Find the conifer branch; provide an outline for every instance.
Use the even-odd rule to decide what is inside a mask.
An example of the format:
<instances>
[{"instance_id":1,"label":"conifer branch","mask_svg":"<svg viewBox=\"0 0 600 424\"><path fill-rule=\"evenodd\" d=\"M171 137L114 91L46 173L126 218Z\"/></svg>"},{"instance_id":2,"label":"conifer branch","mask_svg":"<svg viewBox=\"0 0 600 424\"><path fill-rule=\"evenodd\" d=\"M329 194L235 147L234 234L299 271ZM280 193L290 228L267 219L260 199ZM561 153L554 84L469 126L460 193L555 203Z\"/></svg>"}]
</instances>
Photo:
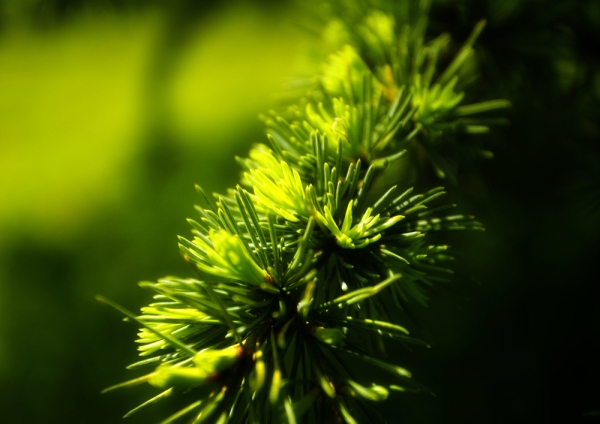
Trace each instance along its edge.
<instances>
[{"instance_id":1,"label":"conifer branch","mask_svg":"<svg viewBox=\"0 0 600 424\"><path fill-rule=\"evenodd\" d=\"M418 195L400 179L378 191L373 184L390 166L419 167L405 160L406 151L423 150L440 177L451 176L444 152L463 135L487 131L487 121L478 121L477 115L509 106L505 100L483 100L468 104L463 102L474 67L465 65L475 60L473 45L486 22L481 21L445 69L439 67L439 58L448 53L450 38L446 33L430 40L425 35L429 2L381 2L335 1L334 14L325 32L330 52L315 69L315 83L287 110L270 112L265 118L268 144L255 145L247 158L237 158L244 172L240 185L213 201L200 189L199 219L191 221L193 239L179 237L183 258L197 269L198 277L185 279L170 277L141 286L155 291L155 301L136 316L102 297L141 327L138 340L141 360L129 368L150 370L146 375L114 387L125 387L148 382L162 392L128 414L185 391L193 395L194 401L162 422L171 423L187 417L195 423L280 422L361 422L373 403L385 401L394 391L426 391L395 359L383 360L384 337L427 347L424 342L409 335L398 312L411 303L426 304L431 286L447 281L452 271L447 265L452 259L448 245L431 244L429 232L483 228L470 216L447 213L453 206L438 203L445 191L440 186ZM371 381L366 371L378 369L389 375L394 384Z\"/></svg>"}]
</instances>

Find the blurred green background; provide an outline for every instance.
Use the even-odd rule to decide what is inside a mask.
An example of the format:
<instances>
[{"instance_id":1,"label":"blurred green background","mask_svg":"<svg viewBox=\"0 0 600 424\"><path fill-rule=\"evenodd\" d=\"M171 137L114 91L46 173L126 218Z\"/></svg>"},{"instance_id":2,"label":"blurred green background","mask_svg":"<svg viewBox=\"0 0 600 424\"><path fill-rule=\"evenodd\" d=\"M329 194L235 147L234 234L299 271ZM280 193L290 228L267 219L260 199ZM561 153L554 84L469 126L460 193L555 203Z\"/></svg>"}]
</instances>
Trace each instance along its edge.
<instances>
[{"instance_id":1,"label":"blurred green background","mask_svg":"<svg viewBox=\"0 0 600 424\"><path fill-rule=\"evenodd\" d=\"M135 283L168 275L191 275L178 253L176 235L190 233L185 218L194 216L195 182L210 192L233 186L240 175L233 155L245 155L252 142L265 141L257 115L270 107L282 81L292 75L305 35L290 25L299 15L297 4L273 1L154 1L32 0L0 2L0 423L119 423L123 414L151 395L150 387L99 395L102 388L135 376L123 368L136 359L135 327L93 299L99 293L137 311L151 296ZM461 287L434 299L427 310L414 309L416 333L434 345L429 351L397 351L398 359L438 396L402 395L384 404L394 422L412 423L527 422L594 422L600 409L600 335L600 293L595 273L600 261L600 69L599 65L600 13L597 2L541 1L437 1L433 8L430 32L448 31L462 41L482 16L489 21L479 43L482 83L478 96L508 98L515 105L507 115L512 123L481 141L496 152L496 159L461 170L458 187L449 189L455 201L487 225L487 233L456 235L451 241L463 254ZM122 422L154 422L167 414L157 409Z\"/></svg>"}]
</instances>

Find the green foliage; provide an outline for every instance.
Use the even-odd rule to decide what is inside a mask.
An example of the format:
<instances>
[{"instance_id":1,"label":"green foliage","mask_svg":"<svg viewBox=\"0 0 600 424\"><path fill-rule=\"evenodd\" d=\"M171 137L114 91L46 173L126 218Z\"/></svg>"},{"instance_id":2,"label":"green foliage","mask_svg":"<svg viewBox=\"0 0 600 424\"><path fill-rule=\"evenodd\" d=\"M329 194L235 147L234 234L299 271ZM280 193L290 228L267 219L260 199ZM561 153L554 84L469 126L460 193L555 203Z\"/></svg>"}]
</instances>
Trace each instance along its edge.
<instances>
[{"instance_id":1,"label":"green foliage","mask_svg":"<svg viewBox=\"0 0 600 424\"><path fill-rule=\"evenodd\" d=\"M339 3L340 10L324 31L332 51L303 97L285 111L273 111L265 118L269 143L255 146L248 157L238 160L245 171L240 186L213 201L200 189L199 219L191 221L194 239L179 238L183 257L198 270L197 278L183 279L172 277L141 285L155 292L154 301L137 316L115 305L141 327L138 340L141 360L129 368L150 368L150 373L115 387L148 383L165 391L129 413L133 413L173 394L190 392L197 400L162 422L171 423L185 416L195 422L253 422L355 422L369 420L373 403L384 401L395 391L427 391L394 359L384 360L385 338L426 346L401 326L402 312L410 303L426 304L429 287L448 281L449 246L433 242L430 232L483 228L471 217L447 212L453 205L436 204L445 191L438 187L418 195L402 180L378 192L373 182L410 150L423 149L440 177L449 173L444 157L445 144L459 143L462 135L483 132L488 125L472 116L507 105L502 100L463 104L464 90L476 70L472 46L484 23L480 23L446 68L440 69L438 59L449 51L450 39L446 34L425 42L426 2L411 3L415 10L375 9L376 1L362 14L367 2Z\"/></svg>"},{"instance_id":2,"label":"green foliage","mask_svg":"<svg viewBox=\"0 0 600 424\"><path fill-rule=\"evenodd\" d=\"M294 104L287 113L290 123L274 120L267 121L273 132L284 137L296 136L295 127L304 127L308 131L316 129L349 145L344 154L373 160L405 149L423 151L439 177L456 181L456 170L451 157L476 155L490 158L491 153L478 146L472 135L488 132L490 125L504 123L502 119L486 117L487 112L508 107L510 102L503 100L476 102L465 91L476 83L478 65L473 46L485 26L484 19L477 24L468 38L456 52L449 34L445 33L430 39L426 33L430 1L382 2L358 0L333 2L332 6L334 17L325 26L323 43L326 47L317 55L322 63L313 65L321 71L313 81L307 100L300 106Z\"/></svg>"}]
</instances>

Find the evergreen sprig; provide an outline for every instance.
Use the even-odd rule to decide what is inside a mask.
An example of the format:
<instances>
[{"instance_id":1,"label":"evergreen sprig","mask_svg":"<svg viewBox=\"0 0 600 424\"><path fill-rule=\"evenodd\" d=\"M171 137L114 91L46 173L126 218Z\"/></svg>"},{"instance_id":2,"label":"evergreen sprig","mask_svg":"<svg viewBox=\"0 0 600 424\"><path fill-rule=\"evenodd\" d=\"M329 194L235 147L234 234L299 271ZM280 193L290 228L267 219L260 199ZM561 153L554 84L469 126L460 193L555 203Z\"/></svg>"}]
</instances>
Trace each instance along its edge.
<instances>
[{"instance_id":1,"label":"evergreen sprig","mask_svg":"<svg viewBox=\"0 0 600 424\"><path fill-rule=\"evenodd\" d=\"M447 53L450 40L446 34L426 41L427 2L410 2L412 9L395 10L392 4L336 2L338 13L324 30L332 51L301 98L286 110L270 113L265 119L269 144L257 144L246 158L237 158L244 171L240 185L213 201L198 187L202 202L197 208L200 218L190 221L194 238L179 238L182 256L199 271L195 279L168 278L140 285L153 291L155 300L138 316L103 298L139 325L140 360L129 368L151 370L143 376L108 389L148 383L161 391L155 397L131 411L128 415L175 394L189 392L196 400L162 422L171 423L186 418L195 423L364 422L376 415L372 404L383 401L394 391L427 391L394 359L384 360L384 337L427 347L424 342L410 336L401 323L401 311L412 302L426 304L429 287L449 280L449 246L432 243L430 232L483 228L473 217L448 212L454 205L438 204L443 187L416 194L402 181L380 190L375 188L374 181L411 149L424 149L440 177L449 173L444 161L444 144L457 142L459 133L478 133L488 128L485 120L477 121L477 114L506 106L505 100L464 104L465 94L461 90L474 75L473 43L484 25L480 23L446 68L441 69L437 59Z\"/></svg>"}]
</instances>

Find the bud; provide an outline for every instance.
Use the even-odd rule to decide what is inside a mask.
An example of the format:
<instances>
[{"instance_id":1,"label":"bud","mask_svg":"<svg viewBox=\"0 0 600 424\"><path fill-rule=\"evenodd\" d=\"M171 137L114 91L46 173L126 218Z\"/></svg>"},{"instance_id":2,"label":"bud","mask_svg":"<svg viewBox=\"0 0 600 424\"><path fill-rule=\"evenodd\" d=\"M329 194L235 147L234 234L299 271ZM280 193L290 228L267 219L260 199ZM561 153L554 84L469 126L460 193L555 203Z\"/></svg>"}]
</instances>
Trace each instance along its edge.
<instances>
[{"instance_id":1,"label":"bud","mask_svg":"<svg viewBox=\"0 0 600 424\"><path fill-rule=\"evenodd\" d=\"M235 345L224 349L214 350L210 349L200 352L194 356L193 361L197 368L208 374L218 373L229 368L234 365L237 360L241 355L243 351L240 345Z\"/></svg>"},{"instance_id":2,"label":"bud","mask_svg":"<svg viewBox=\"0 0 600 424\"><path fill-rule=\"evenodd\" d=\"M201 385L205 383L209 376L205 371L195 367L176 367L166 364L158 367L155 373L151 375L148 382L153 386L165 389L165 388L174 387L184 389L190 389Z\"/></svg>"}]
</instances>

